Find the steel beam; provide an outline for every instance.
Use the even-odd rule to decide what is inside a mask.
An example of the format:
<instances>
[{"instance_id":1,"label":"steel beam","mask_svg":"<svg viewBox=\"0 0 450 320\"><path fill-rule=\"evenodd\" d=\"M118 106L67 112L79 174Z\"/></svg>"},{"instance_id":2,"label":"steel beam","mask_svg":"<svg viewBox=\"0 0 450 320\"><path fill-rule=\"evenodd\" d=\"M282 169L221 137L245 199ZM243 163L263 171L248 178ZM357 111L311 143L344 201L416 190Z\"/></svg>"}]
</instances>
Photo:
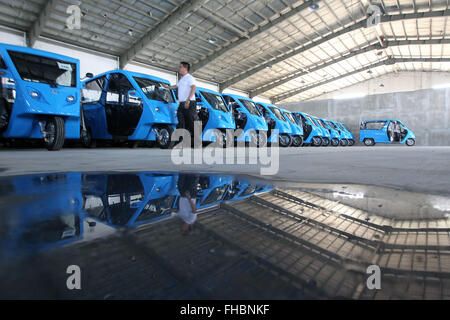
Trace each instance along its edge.
<instances>
[{"instance_id":1,"label":"steel beam","mask_svg":"<svg viewBox=\"0 0 450 320\"><path fill-rule=\"evenodd\" d=\"M334 32L320 39L309 44L285 53L267 62L255 67L220 84L220 89L221 91L267 68L268 67L286 60L301 53L311 49L326 42L353 31L367 27L367 18L362 20L336 32ZM416 13L392 15L386 15L381 17L381 23L400 21L406 20L427 18L444 17L450 16L450 10L443 10L441 11L436 11Z\"/></svg>"},{"instance_id":2,"label":"steel beam","mask_svg":"<svg viewBox=\"0 0 450 320\"><path fill-rule=\"evenodd\" d=\"M27 46L32 47L36 44L35 43L42 33L43 31L48 18L58 2L55 0L48 0L41 12L39 14L38 18L33 23L31 27L27 33Z\"/></svg>"},{"instance_id":3,"label":"steel beam","mask_svg":"<svg viewBox=\"0 0 450 320\"><path fill-rule=\"evenodd\" d=\"M308 0L303 3L297 7L284 14L283 14L271 21L251 32L247 34L242 36L237 40L226 45L196 63L192 67L192 71L194 72L200 69L234 48L244 43L248 40L251 39L264 32L266 32L271 28L275 26L308 8L314 2L318 3L321 0Z\"/></svg>"},{"instance_id":4,"label":"steel beam","mask_svg":"<svg viewBox=\"0 0 450 320\"><path fill-rule=\"evenodd\" d=\"M284 84L290 81L303 76L310 73L322 70L323 69L334 64L344 61L352 57L372 51L379 50L389 47L401 46L410 45L422 45L445 44L450 44L450 39L432 39L430 40L407 40L387 41L385 47L382 47L379 43L368 46L364 48L352 51L348 54L340 57L331 61L310 67L306 72L303 67L303 69L299 69L291 74L274 80L269 83L263 85L254 89L250 90L249 94L251 98L252 98L261 94Z\"/></svg>"},{"instance_id":5,"label":"steel beam","mask_svg":"<svg viewBox=\"0 0 450 320\"><path fill-rule=\"evenodd\" d=\"M348 73L343 74L336 77L332 78L307 86L292 90L271 98L272 103L277 103L291 97L301 93L323 85L366 71L370 69L375 68L386 65L393 65L397 63L404 63L419 62L428 63L437 62L435 63L444 62L450 62L450 58L389 58L378 62L355 70Z\"/></svg>"},{"instance_id":6,"label":"steel beam","mask_svg":"<svg viewBox=\"0 0 450 320\"><path fill-rule=\"evenodd\" d=\"M159 35L169 30L171 26L172 26L180 21L192 11L196 10L203 4L204 0L188 0L181 5L171 14L167 17L154 28L152 29L146 34L136 43L130 48L120 56L120 63L121 69L134 58L145 48L151 44Z\"/></svg>"}]
</instances>

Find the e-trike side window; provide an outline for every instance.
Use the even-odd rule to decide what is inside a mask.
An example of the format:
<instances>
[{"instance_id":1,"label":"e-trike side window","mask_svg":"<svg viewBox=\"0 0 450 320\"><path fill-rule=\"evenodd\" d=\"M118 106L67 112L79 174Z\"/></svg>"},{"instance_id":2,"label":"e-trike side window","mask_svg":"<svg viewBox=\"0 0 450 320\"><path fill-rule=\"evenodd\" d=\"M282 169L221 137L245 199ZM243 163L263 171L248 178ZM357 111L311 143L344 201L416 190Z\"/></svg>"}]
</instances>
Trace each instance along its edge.
<instances>
[{"instance_id":1,"label":"e-trike side window","mask_svg":"<svg viewBox=\"0 0 450 320\"><path fill-rule=\"evenodd\" d=\"M386 123L386 121L370 121L368 122L363 122L361 126L361 129L364 130L382 130L384 127Z\"/></svg>"},{"instance_id":2,"label":"e-trike side window","mask_svg":"<svg viewBox=\"0 0 450 320\"><path fill-rule=\"evenodd\" d=\"M85 86L82 91L82 97L83 103L95 103L100 102L106 79L106 75L102 77L98 78L86 83Z\"/></svg>"},{"instance_id":3,"label":"e-trike side window","mask_svg":"<svg viewBox=\"0 0 450 320\"><path fill-rule=\"evenodd\" d=\"M118 73L110 74L106 99L106 104L122 104L120 105L126 104L128 92L134 90L134 88L126 76L122 74Z\"/></svg>"},{"instance_id":4,"label":"e-trike side window","mask_svg":"<svg viewBox=\"0 0 450 320\"><path fill-rule=\"evenodd\" d=\"M1 55L0 56L0 69L7 69L6 63L4 61Z\"/></svg>"}]
</instances>

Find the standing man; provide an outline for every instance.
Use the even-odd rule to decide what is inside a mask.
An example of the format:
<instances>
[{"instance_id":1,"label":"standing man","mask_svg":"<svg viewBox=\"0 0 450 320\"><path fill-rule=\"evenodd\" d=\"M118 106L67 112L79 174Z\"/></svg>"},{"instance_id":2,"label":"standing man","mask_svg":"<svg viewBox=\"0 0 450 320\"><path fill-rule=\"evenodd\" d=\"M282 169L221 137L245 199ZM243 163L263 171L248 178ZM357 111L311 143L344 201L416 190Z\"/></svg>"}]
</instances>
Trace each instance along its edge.
<instances>
[{"instance_id":1,"label":"standing man","mask_svg":"<svg viewBox=\"0 0 450 320\"><path fill-rule=\"evenodd\" d=\"M186 62L181 62L179 66L179 73L181 76L177 86L170 87L170 89L178 89L178 97L179 105L177 113L178 120L178 124L177 128L186 129L190 132L191 136L191 143L193 143L194 131L194 122L198 120L195 92L196 92L196 82L194 77L189 73L190 69L190 64Z\"/></svg>"}]
</instances>

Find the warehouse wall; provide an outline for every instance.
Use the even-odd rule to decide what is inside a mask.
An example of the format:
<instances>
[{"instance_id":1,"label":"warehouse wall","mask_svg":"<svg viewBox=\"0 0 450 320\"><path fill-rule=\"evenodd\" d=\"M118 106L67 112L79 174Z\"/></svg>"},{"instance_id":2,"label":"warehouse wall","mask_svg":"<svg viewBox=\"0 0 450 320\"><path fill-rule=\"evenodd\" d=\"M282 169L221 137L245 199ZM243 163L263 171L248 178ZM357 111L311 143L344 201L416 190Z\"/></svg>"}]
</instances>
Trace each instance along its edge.
<instances>
[{"instance_id":1,"label":"warehouse wall","mask_svg":"<svg viewBox=\"0 0 450 320\"><path fill-rule=\"evenodd\" d=\"M427 72L401 71L403 72L388 73L344 88L336 91L330 92L313 98L310 100L319 100L332 99L341 95L360 93L368 95L380 94L396 92L413 91L417 90L430 89L437 85L446 84L450 84L450 73L441 71Z\"/></svg>"},{"instance_id":2,"label":"warehouse wall","mask_svg":"<svg viewBox=\"0 0 450 320\"><path fill-rule=\"evenodd\" d=\"M367 96L363 98L343 100L315 100L282 104L280 106L289 110L296 110L345 123L352 131L355 135L355 137L359 142L359 125L361 120L372 119L397 118L404 122L410 129L414 131L417 137L417 145L430 146L450 146L450 88L445 89L429 89L413 91L381 94Z\"/></svg>"}]
</instances>

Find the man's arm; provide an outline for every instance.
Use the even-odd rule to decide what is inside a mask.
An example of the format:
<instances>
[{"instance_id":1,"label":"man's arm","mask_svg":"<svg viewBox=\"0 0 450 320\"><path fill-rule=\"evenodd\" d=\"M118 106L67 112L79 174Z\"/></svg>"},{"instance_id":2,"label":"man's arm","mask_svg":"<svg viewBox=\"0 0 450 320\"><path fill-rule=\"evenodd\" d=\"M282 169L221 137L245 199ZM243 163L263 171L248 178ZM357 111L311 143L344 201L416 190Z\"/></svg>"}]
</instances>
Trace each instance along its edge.
<instances>
[{"instance_id":1,"label":"man's arm","mask_svg":"<svg viewBox=\"0 0 450 320\"><path fill-rule=\"evenodd\" d=\"M188 109L190 105L190 100L194 99L195 100L196 85L192 85L191 87L191 91L190 92L189 97L186 101L185 104L185 108Z\"/></svg>"}]
</instances>

